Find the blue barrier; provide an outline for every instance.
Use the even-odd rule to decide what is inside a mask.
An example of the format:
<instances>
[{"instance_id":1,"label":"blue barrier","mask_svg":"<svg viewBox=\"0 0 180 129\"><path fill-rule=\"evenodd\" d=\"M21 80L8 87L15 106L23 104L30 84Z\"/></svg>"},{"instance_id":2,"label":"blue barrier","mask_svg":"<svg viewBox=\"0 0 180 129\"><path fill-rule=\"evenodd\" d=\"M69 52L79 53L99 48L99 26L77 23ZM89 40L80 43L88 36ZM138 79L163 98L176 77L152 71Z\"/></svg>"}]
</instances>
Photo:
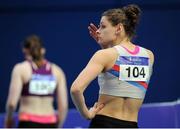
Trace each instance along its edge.
<instances>
[{"instance_id":1,"label":"blue barrier","mask_svg":"<svg viewBox=\"0 0 180 129\"><path fill-rule=\"evenodd\" d=\"M141 109L140 108L139 117L139 127L144 128L180 128L180 100L177 100L179 101L161 103L143 104L143 105ZM88 127L90 121L86 120L80 116L80 114L75 110L77 109L70 109L68 113L67 118L65 122L63 127L66 128L84 128ZM2 114L0 114L0 127L3 127L4 119L4 113ZM18 123L17 114L16 112L15 116L16 120L16 124Z\"/></svg>"},{"instance_id":2,"label":"blue barrier","mask_svg":"<svg viewBox=\"0 0 180 129\"><path fill-rule=\"evenodd\" d=\"M144 104L140 110L139 115L139 127L148 128L169 128L180 127L180 115L178 115L178 113L180 109L180 101L176 101L174 102L162 103ZM179 118L179 122L178 120Z\"/></svg>"},{"instance_id":3,"label":"blue barrier","mask_svg":"<svg viewBox=\"0 0 180 129\"><path fill-rule=\"evenodd\" d=\"M176 117L175 121L176 123L175 124L178 129L180 126L180 100L179 100L176 105L175 107L176 109L176 115L175 113Z\"/></svg>"}]
</instances>

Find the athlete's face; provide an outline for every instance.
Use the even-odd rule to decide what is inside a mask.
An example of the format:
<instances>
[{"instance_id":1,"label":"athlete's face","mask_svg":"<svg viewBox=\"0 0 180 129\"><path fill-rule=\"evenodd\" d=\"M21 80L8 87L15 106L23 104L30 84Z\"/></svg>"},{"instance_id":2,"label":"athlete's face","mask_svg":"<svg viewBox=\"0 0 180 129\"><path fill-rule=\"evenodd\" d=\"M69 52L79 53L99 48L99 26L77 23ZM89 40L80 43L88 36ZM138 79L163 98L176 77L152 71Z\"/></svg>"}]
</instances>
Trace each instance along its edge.
<instances>
[{"instance_id":1,"label":"athlete's face","mask_svg":"<svg viewBox=\"0 0 180 129\"><path fill-rule=\"evenodd\" d=\"M108 20L106 16L103 16L100 21L100 23L99 27L97 31L98 37L98 43L103 44L101 45L106 45L110 44L116 39L116 35L115 32L116 34L116 29L118 29L114 26L112 26L112 25Z\"/></svg>"}]
</instances>

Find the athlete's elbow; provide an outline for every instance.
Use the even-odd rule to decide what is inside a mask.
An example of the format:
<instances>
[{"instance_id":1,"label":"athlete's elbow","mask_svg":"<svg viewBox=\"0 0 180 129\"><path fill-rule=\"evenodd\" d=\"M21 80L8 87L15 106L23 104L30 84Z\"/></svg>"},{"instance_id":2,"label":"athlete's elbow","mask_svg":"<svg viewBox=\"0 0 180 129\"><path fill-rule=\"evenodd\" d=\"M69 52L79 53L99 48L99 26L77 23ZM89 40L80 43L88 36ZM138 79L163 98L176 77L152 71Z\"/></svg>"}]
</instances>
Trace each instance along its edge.
<instances>
[{"instance_id":1,"label":"athlete's elbow","mask_svg":"<svg viewBox=\"0 0 180 129\"><path fill-rule=\"evenodd\" d=\"M77 84L73 83L71 87L70 91L72 95L75 94L83 92L82 91L82 90Z\"/></svg>"}]
</instances>

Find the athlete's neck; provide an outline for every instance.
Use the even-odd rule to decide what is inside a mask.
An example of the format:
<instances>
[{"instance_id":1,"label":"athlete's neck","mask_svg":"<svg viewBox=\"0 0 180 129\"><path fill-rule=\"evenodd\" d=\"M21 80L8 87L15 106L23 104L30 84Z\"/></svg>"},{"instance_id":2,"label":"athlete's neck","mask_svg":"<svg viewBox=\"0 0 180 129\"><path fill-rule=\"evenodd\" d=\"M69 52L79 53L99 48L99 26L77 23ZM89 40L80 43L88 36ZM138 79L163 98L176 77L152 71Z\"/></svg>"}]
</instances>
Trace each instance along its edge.
<instances>
[{"instance_id":1,"label":"athlete's neck","mask_svg":"<svg viewBox=\"0 0 180 129\"><path fill-rule=\"evenodd\" d=\"M37 66L38 68L42 66L46 63L46 60L43 58L39 60L35 60L34 62Z\"/></svg>"},{"instance_id":2,"label":"athlete's neck","mask_svg":"<svg viewBox=\"0 0 180 129\"><path fill-rule=\"evenodd\" d=\"M118 38L115 42L114 40L113 46L120 45L126 45L131 44L130 39L126 37L125 38L119 39Z\"/></svg>"}]
</instances>

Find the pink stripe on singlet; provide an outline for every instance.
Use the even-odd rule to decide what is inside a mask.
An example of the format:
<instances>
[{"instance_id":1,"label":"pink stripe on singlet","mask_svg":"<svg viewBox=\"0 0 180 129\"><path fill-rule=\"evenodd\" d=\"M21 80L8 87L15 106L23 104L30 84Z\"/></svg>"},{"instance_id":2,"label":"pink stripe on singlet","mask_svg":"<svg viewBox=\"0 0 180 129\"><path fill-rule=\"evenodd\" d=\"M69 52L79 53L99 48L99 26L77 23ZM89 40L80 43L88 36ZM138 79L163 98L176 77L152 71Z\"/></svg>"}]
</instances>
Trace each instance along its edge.
<instances>
[{"instance_id":1,"label":"pink stripe on singlet","mask_svg":"<svg viewBox=\"0 0 180 129\"><path fill-rule=\"evenodd\" d=\"M55 115L37 115L25 113L20 113L19 116L19 120L24 121L30 121L40 123L46 124L45 123L47 124L50 123L56 123L57 121L57 116Z\"/></svg>"},{"instance_id":2,"label":"pink stripe on singlet","mask_svg":"<svg viewBox=\"0 0 180 129\"><path fill-rule=\"evenodd\" d=\"M122 46L125 50L126 49L126 52L127 50L130 54L134 55L138 53L140 48L138 48L140 47L136 45L134 51L131 51L126 48L126 47Z\"/></svg>"}]
</instances>

